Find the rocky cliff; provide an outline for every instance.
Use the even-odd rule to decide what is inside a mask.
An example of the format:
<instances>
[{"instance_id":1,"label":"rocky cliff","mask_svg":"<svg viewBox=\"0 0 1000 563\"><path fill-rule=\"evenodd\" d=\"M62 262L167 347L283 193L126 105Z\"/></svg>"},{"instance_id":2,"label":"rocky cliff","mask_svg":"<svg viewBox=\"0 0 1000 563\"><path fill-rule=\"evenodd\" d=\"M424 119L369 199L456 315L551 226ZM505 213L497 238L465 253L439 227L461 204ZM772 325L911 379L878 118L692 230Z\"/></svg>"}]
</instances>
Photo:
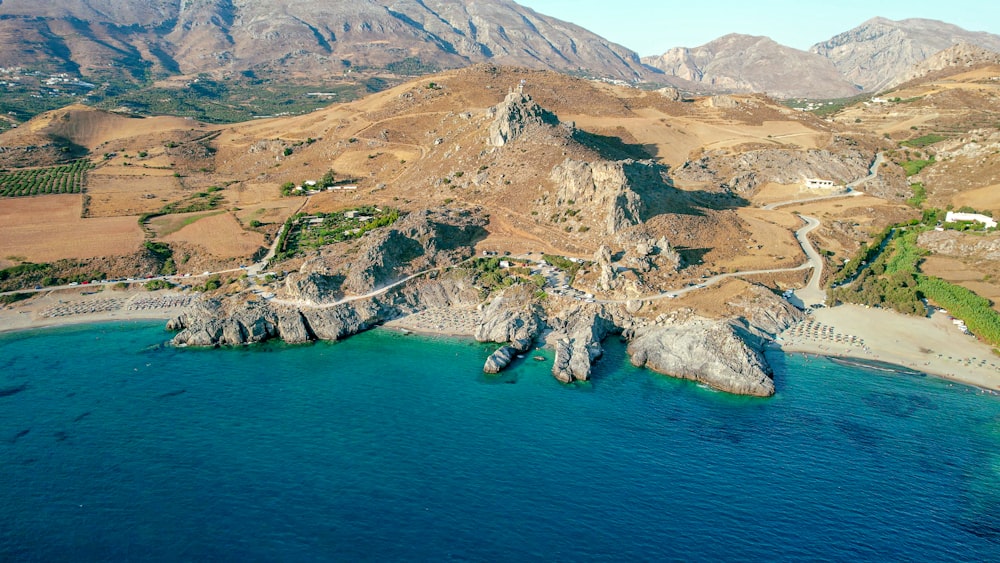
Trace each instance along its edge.
<instances>
[{"instance_id":1,"label":"rocky cliff","mask_svg":"<svg viewBox=\"0 0 1000 563\"><path fill-rule=\"evenodd\" d=\"M593 162L585 162L568 159L551 171L550 179L557 187L555 205L560 208L578 208L587 211L589 216L602 218L605 228L605 234L614 235L632 226L640 224L645 220L649 201L663 198L673 189L667 176L667 169L662 165L652 161L623 160L619 161L598 160Z\"/></svg>"},{"instance_id":2,"label":"rocky cliff","mask_svg":"<svg viewBox=\"0 0 1000 563\"><path fill-rule=\"evenodd\" d=\"M488 116L493 118L488 129L488 145L495 147L502 147L531 130L559 124L558 118L552 113L546 110L533 101L530 96L518 91L509 93L502 102L488 111Z\"/></svg>"},{"instance_id":3,"label":"rocky cliff","mask_svg":"<svg viewBox=\"0 0 1000 563\"><path fill-rule=\"evenodd\" d=\"M662 374L697 381L719 390L737 394L765 397L773 395L775 391L771 369L763 353L764 347L775 335L803 318L803 314L767 289L755 285L731 304L734 316L723 319L707 319L685 311L659 317L654 323L631 330L628 352L634 366L648 368Z\"/></svg>"}]
</instances>

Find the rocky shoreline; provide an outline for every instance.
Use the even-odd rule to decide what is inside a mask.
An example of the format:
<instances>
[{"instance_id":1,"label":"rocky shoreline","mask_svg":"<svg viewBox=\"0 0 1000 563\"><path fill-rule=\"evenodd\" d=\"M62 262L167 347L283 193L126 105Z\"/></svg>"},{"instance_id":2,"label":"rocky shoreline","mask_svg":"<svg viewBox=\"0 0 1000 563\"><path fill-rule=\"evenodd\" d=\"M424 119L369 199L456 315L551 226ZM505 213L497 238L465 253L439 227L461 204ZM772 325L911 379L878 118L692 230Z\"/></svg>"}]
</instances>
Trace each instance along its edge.
<instances>
[{"instance_id":1,"label":"rocky shoreline","mask_svg":"<svg viewBox=\"0 0 1000 563\"><path fill-rule=\"evenodd\" d=\"M536 346L547 346L555 351L552 375L564 384L590 379L592 366L603 354L602 341L612 334L622 334L627 341L632 364L669 376L695 380L719 390L737 394L767 397L775 393L770 367L762 351L774 335L802 318L775 296L766 316L769 322L754 324L746 317L710 320L688 313L649 321L629 314L624 305L554 302L543 305L536 300L530 286L518 285L505 290L488 302L478 304L478 322L472 335L477 341L501 344L484 364L485 373L499 373L519 354L525 354ZM378 296L330 305L290 305L266 301L247 294L221 299L208 297L167 323L167 329L177 331L171 344L182 347L241 346L278 338L291 344L322 340L337 341L406 316L428 310L453 307L467 310L471 304L464 279L456 277L443 280L425 280L399 287ZM770 292L760 287L759 296L766 300Z\"/></svg>"}]
</instances>

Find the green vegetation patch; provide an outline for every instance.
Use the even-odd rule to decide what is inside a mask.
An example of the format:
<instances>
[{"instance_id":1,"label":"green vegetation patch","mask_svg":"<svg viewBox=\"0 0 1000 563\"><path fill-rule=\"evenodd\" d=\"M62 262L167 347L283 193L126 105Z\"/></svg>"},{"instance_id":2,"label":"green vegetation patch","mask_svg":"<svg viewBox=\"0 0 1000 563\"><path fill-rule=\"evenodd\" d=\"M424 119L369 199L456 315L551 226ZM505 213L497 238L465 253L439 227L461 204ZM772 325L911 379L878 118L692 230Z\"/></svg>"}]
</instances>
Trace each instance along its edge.
<instances>
[{"instance_id":1,"label":"green vegetation patch","mask_svg":"<svg viewBox=\"0 0 1000 563\"><path fill-rule=\"evenodd\" d=\"M32 293L28 293L20 292L18 293L8 294L4 295L0 295L0 304L9 305L21 301L29 299L35 295Z\"/></svg>"},{"instance_id":2,"label":"green vegetation patch","mask_svg":"<svg viewBox=\"0 0 1000 563\"><path fill-rule=\"evenodd\" d=\"M583 262L577 261L573 261L565 257L555 255L545 254L543 256L543 260L550 265L564 271L568 274L571 283L583 265Z\"/></svg>"},{"instance_id":3,"label":"green vegetation patch","mask_svg":"<svg viewBox=\"0 0 1000 563\"><path fill-rule=\"evenodd\" d=\"M951 315L964 321L971 332L995 346L1000 345L1000 314L993 310L990 301L965 288L931 276L919 276L919 289L927 298L949 311Z\"/></svg>"},{"instance_id":4,"label":"green vegetation patch","mask_svg":"<svg viewBox=\"0 0 1000 563\"><path fill-rule=\"evenodd\" d=\"M901 145L914 148L923 148L946 139L944 136L937 134L929 134L902 142Z\"/></svg>"},{"instance_id":5,"label":"green vegetation patch","mask_svg":"<svg viewBox=\"0 0 1000 563\"><path fill-rule=\"evenodd\" d=\"M148 281L143 285L149 291L153 291L165 289L170 289L174 287L174 284L162 279L156 279Z\"/></svg>"},{"instance_id":6,"label":"green vegetation patch","mask_svg":"<svg viewBox=\"0 0 1000 563\"><path fill-rule=\"evenodd\" d=\"M925 187L923 183L914 183L909 186L913 192L913 196L907 199L907 203L913 207L920 208L926 200L927 196Z\"/></svg>"},{"instance_id":7,"label":"green vegetation patch","mask_svg":"<svg viewBox=\"0 0 1000 563\"><path fill-rule=\"evenodd\" d=\"M971 332L995 346L1000 346L1000 315L993 309L990 301L967 289L939 278L919 273L919 265L927 252L916 245L919 234L933 227L943 212L937 209L925 210L922 220L889 227L877 236L871 245L865 245L834 277L833 287L828 292L828 304L843 302L890 308L905 314L926 315L925 298L950 311L951 315L964 321Z\"/></svg>"},{"instance_id":8,"label":"green vegetation patch","mask_svg":"<svg viewBox=\"0 0 1000 563\"><path fill-rule=\"evenodd\" d=\"M4 170L0 171L0 197L19 197L52 194L72 194L81 193L86 184L86 173L95 166L88 160L78 160L71 163L58 166L42 168L22 169L10 171Z\"/></svg>"},{"instance_id":9,"label":"green vegetation patch","mask_svg":"<svg viewBox=\"0 0 1000 563\"><path fill-rule=\"evenodd\" d=\"M110 109L125 107L138 114L182 116L213 123L229 123L245 121L258 117L303 114L325 107L334 102L344 102L359 98L364 89L364 85L339 83L325 84L285 84L275 81L244 77L216 80L205 74L181 88L166 88L151 86L123 91L105 97L96 104L99 108Z\"/></svg>"},{"instance_id":10,"label":"green vegetation patch","mask_svg":"<svg viewBox=\"0 0 1000 563\"><path fill-rule=\"evenodd\" d=\"M840 301L857 304L890 308L904 314L923 315L927 313L918 291L917 268L924 253L915 245L919 230L915 229L895 235L874 250L878 257L859 272L853 283L828 291L828 301L833 302ZM865 255L870 256L874 253L870 250L866 250Z\"/></svg>"},{"instance_id":11,"label":"green vegetation patch","mask_svg":"<svg viewBox=\"0 0 1000 563\"><path fill-rule=\"evenodd\" d=\"M935 162L934 157L927 159L910 160L902 163L901 164L907 176L912 176L918 174L925 168Z\"/></svg>"},{"instance_id":12,"label":"green vegetation patch","mask_svg":"<svg viewBox=\"0 0 1000 563\"><path fill-rule=\"evenodd\" d=\"M369 231L391 225L402 216L399 210L372 206L364 206L342 212L307 215L301 213L288 220L278 244L279 251L277 256L279 260L290 258L305 250L314 250L330 244L359 238Z\"/></svg>"}]
</instances>

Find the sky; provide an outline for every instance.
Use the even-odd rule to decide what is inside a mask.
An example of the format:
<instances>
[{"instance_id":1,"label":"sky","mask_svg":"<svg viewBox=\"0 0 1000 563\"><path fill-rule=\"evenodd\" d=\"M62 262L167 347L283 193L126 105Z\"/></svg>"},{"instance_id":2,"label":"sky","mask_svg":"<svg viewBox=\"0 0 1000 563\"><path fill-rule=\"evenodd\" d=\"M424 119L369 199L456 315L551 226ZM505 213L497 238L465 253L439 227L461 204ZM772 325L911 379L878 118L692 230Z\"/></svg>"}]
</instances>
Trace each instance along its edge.
<instances>
[{"instance_id":1,"label":"sky","mask_svg":"<svg viewBox=\"0 0 1000 563\"><path fill-rule=\"evenodd\" d=\"M674 46L696 47L729 33L769 36L778 43L803 50L851 29L876 16L892 19L921 18L941 20L969 30L1000 34L1000 11L991 0L835 0L823 2L811 2L807 0L715 0L711 1L641 0L515 0L520 4L546 15L574 23L637 52L642 56L661 54Z\"/></svg>"}]
</instances>

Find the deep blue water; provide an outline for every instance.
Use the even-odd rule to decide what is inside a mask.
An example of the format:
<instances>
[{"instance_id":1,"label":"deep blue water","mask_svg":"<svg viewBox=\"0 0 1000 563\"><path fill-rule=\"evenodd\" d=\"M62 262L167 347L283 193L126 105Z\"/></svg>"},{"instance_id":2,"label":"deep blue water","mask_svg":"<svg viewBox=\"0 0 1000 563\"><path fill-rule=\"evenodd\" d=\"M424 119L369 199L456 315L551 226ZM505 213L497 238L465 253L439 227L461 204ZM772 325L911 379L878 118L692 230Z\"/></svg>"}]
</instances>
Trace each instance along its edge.
<instances>
[{"instance_id":1,"label":"deep blue water","mask_svg":"<svg viewBox=\"0 0 1000 563\"><path fill-rule=\"evenodd\" d=\"M479 373L490 348L461 340L429 339L376 330L337 344L205 351L167 349L161 324L128 324L68 328L0 336L0 560L592 560L1000 560L1000 399L937 379L861 371L814 358L774 355L778 396L765 400L734 397L630 367L620 344L611 340L590 384L564 388L549 375L550 363L527 359L498 380Z\"/></svg>"}]
</instances>

